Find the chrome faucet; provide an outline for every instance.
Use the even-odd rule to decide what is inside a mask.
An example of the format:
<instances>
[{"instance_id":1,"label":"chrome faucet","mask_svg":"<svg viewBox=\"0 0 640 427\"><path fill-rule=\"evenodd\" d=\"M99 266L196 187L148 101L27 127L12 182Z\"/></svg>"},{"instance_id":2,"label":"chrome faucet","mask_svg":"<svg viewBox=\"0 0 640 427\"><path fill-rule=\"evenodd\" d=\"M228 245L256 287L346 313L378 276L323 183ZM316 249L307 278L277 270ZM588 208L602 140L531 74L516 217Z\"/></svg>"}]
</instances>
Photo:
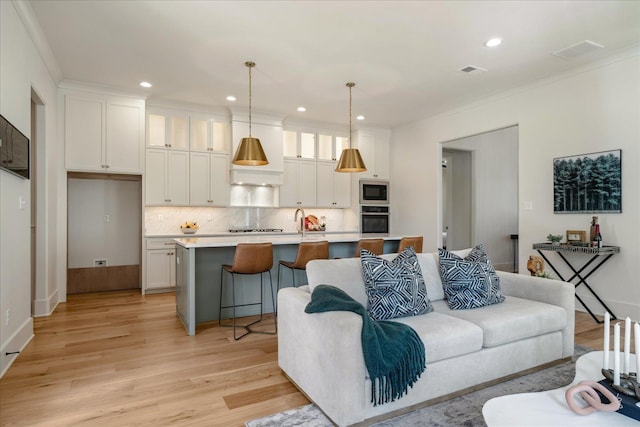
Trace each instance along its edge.
<instances>
[{"instance_id":1,"label":"chrome faucet","mask_svg":"<svg viewBox=\"0 0 640 427\"><path fill-rule=\"evenodd\" d=\"M300 224L300 228L299 232L301 233L303 238L305 237L305 218L306 218L304 210L305 209L299 208L295 211L294 218L294 222L296 222L297 221L298 213L301 213Z\"/></svg>"}]
</instances>

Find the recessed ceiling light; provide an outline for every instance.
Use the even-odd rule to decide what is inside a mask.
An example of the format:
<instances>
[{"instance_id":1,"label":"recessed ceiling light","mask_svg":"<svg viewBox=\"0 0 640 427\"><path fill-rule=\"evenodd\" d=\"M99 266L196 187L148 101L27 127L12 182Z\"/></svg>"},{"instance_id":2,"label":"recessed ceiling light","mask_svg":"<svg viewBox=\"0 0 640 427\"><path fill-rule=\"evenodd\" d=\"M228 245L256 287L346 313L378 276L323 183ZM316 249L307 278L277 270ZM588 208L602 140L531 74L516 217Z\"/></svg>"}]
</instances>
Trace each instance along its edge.
<instances>
[{"instance_id":1,"label":"recessed ceiling light","mask_svg":"<svg viewBox=\"0 0 640 427\"><path fill-rule=\"evenodd\" d=\"M152 84L146 81L143 81L139 83L140 86L146 88L151 88L152 86Z\"/></svg>"},{"instance_id":2,"label":"recessed ceiling light","mask_svg":"<svg viewBox=\"0 0 640 427\"><path fill-rule=\"evenodd\" d=\"M487 47L494 47L499 46L502 42L503 40L500 38L492 38L488 40L483 44Z\"/></svg>"},{"instance_id":3,"label":"recessed ceiling light","mask_svg":"<svg viewBox=\"0 0 640 427\"><path fill-rule=\"evenodd\" d=\"M365 116L361 115L359 115L355 118L358 120L365 120Z\"/></svg>"},{"instance_id":4,"label":"recessed ceiling light","mask_svg":"<svg viewBox=\"0 0 640 427\"><path fill-rule=\"evenodd\" d=\"M303 106L299 106L297 109L298 112L305 112L306 110L307 109Z\"/></svg>"},{"instance_id":5,"label":"recessed ceiling light","mask_svg":"<svg viewBox=\"0 0 640 427\"><path fill-rule=\"evenodd\" d=\"M232 101L230 102L236 101L236 97L232 95L230 95L226 97L227 102L228 101Z\"/></svg>"}]
</instances>

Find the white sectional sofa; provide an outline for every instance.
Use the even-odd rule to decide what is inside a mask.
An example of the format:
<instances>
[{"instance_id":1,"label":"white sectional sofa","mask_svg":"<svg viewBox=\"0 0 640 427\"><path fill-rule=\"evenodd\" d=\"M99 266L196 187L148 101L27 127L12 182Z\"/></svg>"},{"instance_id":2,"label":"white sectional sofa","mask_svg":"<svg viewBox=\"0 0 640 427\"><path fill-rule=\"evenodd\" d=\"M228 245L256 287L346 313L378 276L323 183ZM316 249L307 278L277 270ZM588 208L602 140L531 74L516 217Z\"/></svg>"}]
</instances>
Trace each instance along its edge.
<instances>
[{"instance_id":1,"label":"white sectional sofa","mask_svg":"<svg viewBox=\"0 0 640 427\"><path fill-rule=\"evenodd\" d=\"M316 285L327 284L340 288L366 307L367 301L359 258L311 261L306 267L309 286L281 289L278 295L278 354L280 367L293 383L337 425L343 426L385 418L443 396L551 362L570 357L574 350L574 285L565 282L503 272L498 272L505 301L499 304L468 310L450 310L445 299L438 268L438 254L425 253L417 255L430 299L434 308L432 312L418 316L393 319L414 327L425 345L427 368L415 385L401 399L375 406L371 402L371 385L363 358L361 340L362 318L355 313L342 311L308 314L304 311L311 298L311 292ZM396 254L382 256L391 260Z\"/></svg>"}]
</instances>

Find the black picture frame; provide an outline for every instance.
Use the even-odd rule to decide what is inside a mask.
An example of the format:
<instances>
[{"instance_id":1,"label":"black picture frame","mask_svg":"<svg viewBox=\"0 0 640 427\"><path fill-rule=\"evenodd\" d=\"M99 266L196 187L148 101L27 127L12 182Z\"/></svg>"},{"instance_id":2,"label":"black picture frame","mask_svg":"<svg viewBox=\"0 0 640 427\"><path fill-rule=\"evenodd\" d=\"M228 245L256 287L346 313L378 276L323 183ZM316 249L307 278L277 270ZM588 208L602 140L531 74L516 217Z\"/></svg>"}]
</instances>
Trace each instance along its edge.
<instances>
[{"instance_id":1,"label":"black picture frame","mask_svg":"<svg viewBox=\"0 0 640 427\"><path fill-rule=\"evenodd\" d=\"M0 169L7 171L23 179L30 179L30 141L23 133L9 122L4 116L0 115Z\"/></svg>"},{"instance_id":2,"label":"black picture frame","mask_svg":"<svg viewBox=\"0 0 640 427\"><path fill-rule=\"evenodd\" d=\"M622 149L562 157L553 159L553 178L554 212L558 214L571 213L622 213Z\"/></svg>"}]
</instances>

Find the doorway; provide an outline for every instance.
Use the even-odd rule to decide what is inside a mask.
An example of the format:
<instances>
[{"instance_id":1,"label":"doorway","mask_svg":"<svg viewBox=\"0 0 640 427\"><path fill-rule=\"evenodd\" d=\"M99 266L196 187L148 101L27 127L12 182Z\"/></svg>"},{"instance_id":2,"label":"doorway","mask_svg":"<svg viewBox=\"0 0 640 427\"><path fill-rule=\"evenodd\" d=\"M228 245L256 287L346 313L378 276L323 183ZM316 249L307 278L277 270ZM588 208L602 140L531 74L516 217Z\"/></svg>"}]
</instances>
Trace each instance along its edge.
<instances>
[{"instance_id":1,"label":"doorway","mask_svg":"<svg viewBox=\"0 0 640 427\"><path fill-rule=\"evenodd\" d=\"M450 250L458 250L471 247L473 240L472 236L473 218L472 195L473 191L472 184L472 151L443 149L442 153L443 159L442 167L443 199L443 248Z\"/></svg>"},{"instance_id":2,"label":"doorway","mask_svg":"<svg viewBox=\"0 0 640 427\"><path fill-rule=\"evenodd\" d=\"M514 246L511 236L518 234L518 177L519 173L518 138L518 125L485 133L446 142L441 145L443 162L442 191L442 217L443 233L447 233L446 240L447 249L452 250L463 249L482 243L497 270L514 271Z\"/></svg>"},{"instance_id":3,"label":"doorway","mask_svg":"<svg viewBox=\"0 0 640 427\"><path fill-rule=\"evenodd\" d=\"M67 181L68 193L68 225L67 294L97 292L141 288L140 276L141 254L141 177L137 175L129 175L69 172Z\"/></svg>"},{"instance_id":4,"label":"doorway","mask_svg":"<svg viewBox=\"0 0 640 427\"><path fill-rule=\"evenodd\" d=\"M46 201L45 194L45 149L44 145L45 125L45 107L44 102L32 88L30 107L31 111L30 126L30 184L30 255L31 315L35 316L42 315L50 311L48 284L46 279L45 248L45 223L44 206Z\"/></svg>"}]
</instances>

